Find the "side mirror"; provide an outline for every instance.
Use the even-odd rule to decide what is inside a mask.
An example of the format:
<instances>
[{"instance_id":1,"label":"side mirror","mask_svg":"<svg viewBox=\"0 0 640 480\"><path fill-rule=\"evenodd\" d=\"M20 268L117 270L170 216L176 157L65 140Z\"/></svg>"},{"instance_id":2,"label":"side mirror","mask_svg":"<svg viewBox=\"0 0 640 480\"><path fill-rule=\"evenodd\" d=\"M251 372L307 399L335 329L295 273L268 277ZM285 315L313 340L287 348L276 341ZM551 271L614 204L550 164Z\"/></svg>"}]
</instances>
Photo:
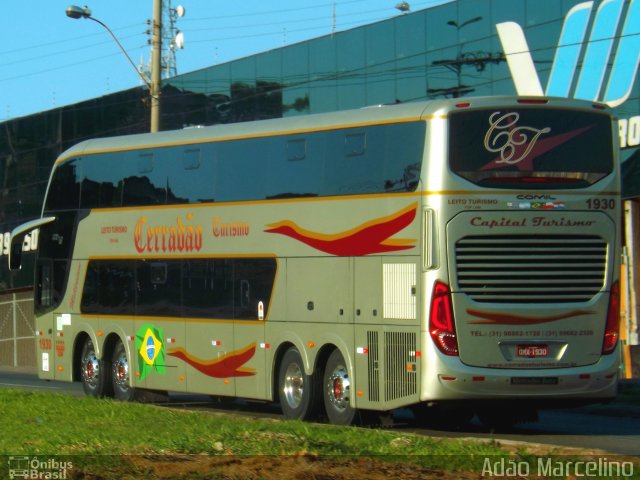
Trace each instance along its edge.
<instances>
[{"instance_id":1,"label":"side mirror","mask_svg":"<svg viewBox=\"0 0 640 480\"><path fill-rule=\"evenodd\" d=\"M14 228L11 233L9 253L8 256L8 263L9 269L13 271L21 269L22 252L25 236L34 230L44 225L52 222L56 220L56 217L43 217L38 219L27 222Z\"/></svg>"},{"instance_id":2,"label":"side mirror","mask_svg":"<svg viewBox=\"0 0 640 480\"><path fill-rule=\"evenodd\" d=\"M9 264L9 268L11 271L20 270L22 261L22 250L24 239L26 233L23 234L15 236L15 238L12 234L11 241L8 259Z\"/></svg>"}]
</instances>

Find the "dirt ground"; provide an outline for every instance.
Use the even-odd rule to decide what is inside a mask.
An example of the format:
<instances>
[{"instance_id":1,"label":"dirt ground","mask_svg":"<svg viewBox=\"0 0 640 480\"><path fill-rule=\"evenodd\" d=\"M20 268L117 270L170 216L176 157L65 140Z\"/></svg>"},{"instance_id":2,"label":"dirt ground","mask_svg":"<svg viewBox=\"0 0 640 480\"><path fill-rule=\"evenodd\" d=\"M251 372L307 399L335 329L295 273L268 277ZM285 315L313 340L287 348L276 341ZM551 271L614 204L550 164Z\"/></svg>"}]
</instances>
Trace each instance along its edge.
<instances>
[{"instance_id":1,"label":"dirt ground","mask_svg":"<svg viewBox=\"0 0 640 480\"><path fill-rule=\"evenodd\" d=\"M200 458L195 457L175 458L160 462L156 459L145 460L141 459L136 460L136 468L145 472L146 478L168 479L199 478L238 480L408 480L433 480L452 479L469 480L482 478L480 472L449 472L426 469L407 464L385 462L375 459L365 459L318 457L311 455L296 455L298 456L216 457L204 456Z\"/></svg>"},{"instance_id":2,"label":"dirt ground","mask_svg":"<svg viewBox=\"0 0 640 480\"><path fill-rule=\"evenodd\" d=\"M163 480L183 479L242 480L440 480L475 480L484 478L481 471L471 472L425 468L402 462L400 458L393 462L375 458L362 459L342 456L320 456L306 452L301 452L297 455L283 456L222 456L194 455L142 456L122 457L117 472L104 472L97 474L77 471L74 477L94 480L121 479L135 479L139 478ZM514 455L526 451L529 455L536 456L558 455L581 456L591 458L606 455L604 451L567 448L537 444L526 444L522 442L501 442L500 447ZM535 475L524 477L512 477L531 479L542 478ZM630 459L637 464L638 459ZM477 439L467 439L471 442Z\"/></svg>"}]
</instances>

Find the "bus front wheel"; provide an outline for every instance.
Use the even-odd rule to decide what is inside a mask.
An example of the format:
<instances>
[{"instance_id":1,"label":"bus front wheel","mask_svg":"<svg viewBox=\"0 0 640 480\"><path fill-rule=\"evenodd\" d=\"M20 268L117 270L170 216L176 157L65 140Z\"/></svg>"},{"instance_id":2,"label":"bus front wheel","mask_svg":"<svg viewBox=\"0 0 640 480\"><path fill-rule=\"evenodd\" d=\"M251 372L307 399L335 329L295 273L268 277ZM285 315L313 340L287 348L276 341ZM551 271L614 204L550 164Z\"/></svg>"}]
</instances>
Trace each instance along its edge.
<instances>
[{"instance_id":1,"label":"bus front wheel","mask_svg":"<svg viewBox=\"0 0 640 480\"><path fill-rule=\"evenodd\" d=\"M332 424L343 425L350 425L353 421L356 413L356 409L352 407L350 403L352 392L351 378L345 361L339 350L334 350L329 357L326 364L325 369L323 385L323 393L325 409L329 420Z\"/></svg>"}]
</instances>

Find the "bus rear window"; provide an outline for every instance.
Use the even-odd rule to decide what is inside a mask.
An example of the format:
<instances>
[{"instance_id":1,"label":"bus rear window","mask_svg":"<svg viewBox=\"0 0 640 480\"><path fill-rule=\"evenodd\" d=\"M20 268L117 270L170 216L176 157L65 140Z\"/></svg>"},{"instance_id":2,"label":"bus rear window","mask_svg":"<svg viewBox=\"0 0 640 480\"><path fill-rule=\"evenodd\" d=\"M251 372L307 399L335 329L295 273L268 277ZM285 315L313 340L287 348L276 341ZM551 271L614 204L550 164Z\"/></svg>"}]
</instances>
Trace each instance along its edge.
<instances>
[{"instance_id":1,"label":"bus rear window","mask_svg":"<svg viewBox=\"0 0 640 480\"><path fill-rule=\"evenodd\" d=\"M458 175L480 186L499 188L580 188L593 184L613 171L613 149L611 119L607 114L572 110L506 107L489 109L460 111L450 114L449 137L449 157L451 170Z\"/></svg>"}]
</instances>

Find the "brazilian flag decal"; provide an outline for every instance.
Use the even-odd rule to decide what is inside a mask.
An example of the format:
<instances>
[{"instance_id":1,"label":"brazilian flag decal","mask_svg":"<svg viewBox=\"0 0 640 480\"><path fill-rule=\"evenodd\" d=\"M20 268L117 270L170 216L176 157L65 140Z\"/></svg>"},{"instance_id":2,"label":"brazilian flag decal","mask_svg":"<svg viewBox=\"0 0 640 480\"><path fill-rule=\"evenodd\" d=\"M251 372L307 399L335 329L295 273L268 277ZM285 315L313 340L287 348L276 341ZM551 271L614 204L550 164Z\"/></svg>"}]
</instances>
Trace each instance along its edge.
<instances>
[{"instance_id":1,"label":"brazilian flag decal","mask_svg":"<svg viewBox=\"0 0 640 480\"><path fill-rule=\"evenodd\" d=\"M163 347L162 339L164 334L162 329L154 327L152 324L145 324L137 331L135 339L136 343L136 348L138 355L140 374L140 380L144 379L151 371L161 374L165 374L165 353Z\"/></svg>"}]
</instances>

